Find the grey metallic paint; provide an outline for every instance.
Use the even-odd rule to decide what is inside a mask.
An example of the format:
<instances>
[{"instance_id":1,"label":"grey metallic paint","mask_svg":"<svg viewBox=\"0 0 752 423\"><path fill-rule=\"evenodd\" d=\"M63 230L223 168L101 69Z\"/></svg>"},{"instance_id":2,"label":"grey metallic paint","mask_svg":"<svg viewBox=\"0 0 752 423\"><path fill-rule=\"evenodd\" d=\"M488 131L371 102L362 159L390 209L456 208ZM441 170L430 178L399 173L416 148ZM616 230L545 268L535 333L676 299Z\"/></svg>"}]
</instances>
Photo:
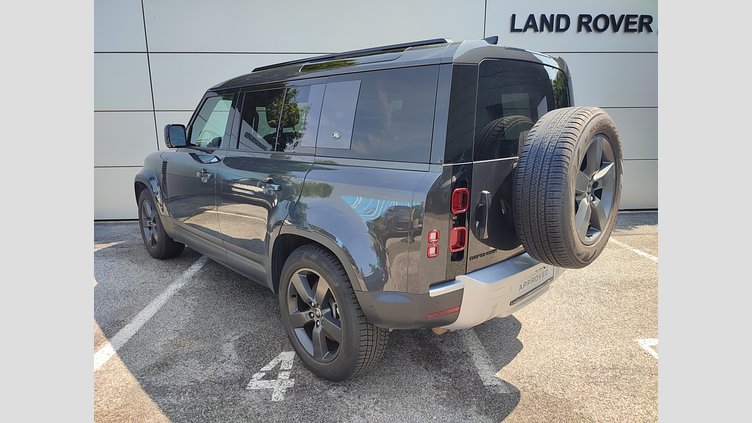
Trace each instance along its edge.
<instances>
[{"instance_id":1,"label":"grey metallic paint","mask_svg":"<svg viewBox=\"0 0 752 423\"><path fill-rule=\"evenodd\" d=\"M405 163L352 159L337 159L303 154L228 152L229 141L238 136L237 102L220 150L202 152L184 148L154 153L147 157L142 170L136 177L136 191L143 185L153 193L166 230L176 239L274 290L273 257L277 240L292 236L304 238L320 244L334 253L343 264L366 316L372 323L389 328L435 327L449 324L457 318L458 312L427 320L426 314L459 306L464 292L459 290L433 298L429 296L429 287L467 272L468 251L453 260L447 244L451 220L449 205L451 191L459 179L470 181L475 177L472 162L444 166L444 146L451 133L449 118L450 86L456 62L476 65L485 57L500 57L563 66L551 57L522 50L489 45L482 41L468 41L409 49L399 54L387 53L382 57L354 58L326 67L292 65L251 73L216 85L208 93L270 88L318 77L317 83L325 82L328 76L379 69L440 64L430 163ZM218 169L216 201L212 203L204 189L192 191L189 173L207 166ZM427 242L425 235L432 228L441 232L440 255L434 259L426 256ZM203 208L198 219L179 204L185 195L195 197L193 203ZM163 185L161 173L162 157L168 160L168 183ZM506 178L512 168L504 167L498 177Z\"/></svg>"}]
</instances>

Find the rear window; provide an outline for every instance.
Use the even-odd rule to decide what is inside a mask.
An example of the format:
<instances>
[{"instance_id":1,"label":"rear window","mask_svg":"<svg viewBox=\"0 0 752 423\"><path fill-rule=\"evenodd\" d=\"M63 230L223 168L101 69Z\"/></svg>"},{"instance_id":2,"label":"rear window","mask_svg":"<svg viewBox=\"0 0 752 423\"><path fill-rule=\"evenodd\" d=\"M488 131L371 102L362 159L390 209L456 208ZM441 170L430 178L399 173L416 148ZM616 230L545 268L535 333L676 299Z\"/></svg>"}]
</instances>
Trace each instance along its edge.
<instances>
[{"instance_id":1,"label":"rear window","mask_svg":"<svg viewBox=\"0 0 752 423\"><path fill-rule=\"evenodd\" d=\"M517 156L527 134L537 120L548 111L570 105L567 79L565 73L558 69L540 64L514 60L492 59L481 62L479 69L474 152L473 160L478 161Z\"/></svg>"},{"instance_id":2,"label":"rear window","mask_svg":"<svg viewBox=\"0 0 752 423\"><path fill-rule=\"evenodd\" d=\"M429 162L438 74L438 66L428 66L361 73L330 78L324 96L317 145L317 154L324 156L424 163Z\"/></svg>"}]
</instances>

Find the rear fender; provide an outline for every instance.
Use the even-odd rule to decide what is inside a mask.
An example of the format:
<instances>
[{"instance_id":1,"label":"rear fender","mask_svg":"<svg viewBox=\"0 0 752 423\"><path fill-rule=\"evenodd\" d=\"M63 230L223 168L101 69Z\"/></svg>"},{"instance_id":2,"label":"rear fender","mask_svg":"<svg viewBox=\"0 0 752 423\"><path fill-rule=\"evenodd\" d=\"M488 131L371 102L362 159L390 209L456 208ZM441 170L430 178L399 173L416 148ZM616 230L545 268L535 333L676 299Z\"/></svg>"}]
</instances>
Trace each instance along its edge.
<instances>
[{"instance_id":1,"label":"rear fender","mask_svg":"<svg viewBox=\"0 0 752 423\"><path fill-rule=\"evenodd\" d=\"M280 236L288 234L294 235L309 239L323 246L336 255L338 259L342 264L351 282L353 282L353 288L357 291L364 290L365 285L362 274L358 269L355 259L349 253L340 240L337 240L336 236L327 231L313 231L309 228L288 224L282 225L277 236L275 236L275 241Z\"/></svg>"}]
</instances>

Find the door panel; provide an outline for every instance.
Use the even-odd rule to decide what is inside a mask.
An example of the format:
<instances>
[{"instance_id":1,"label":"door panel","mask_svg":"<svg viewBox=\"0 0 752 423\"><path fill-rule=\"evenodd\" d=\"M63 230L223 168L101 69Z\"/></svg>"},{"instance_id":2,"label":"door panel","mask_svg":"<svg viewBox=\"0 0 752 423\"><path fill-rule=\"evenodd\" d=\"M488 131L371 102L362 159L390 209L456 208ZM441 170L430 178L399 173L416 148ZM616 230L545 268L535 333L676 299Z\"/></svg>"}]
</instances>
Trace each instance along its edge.
<instances>
[{"instance_id":1,"label":"door panel","mask_svg":"<svg viewBox=\"0 0 752 423\"><path fill-rule=\"evenodd\" d=\"M230 266L256 281L271 286L270 269L270 235L288 215L290 210L300 196L305 178L313 162L313 155L324 88L323 83L305 84L254 91L244 93L239 122L232 138L236 144L230 148L219 166L218 191L218 211L220 227Z\"/></svg>"},{"instance_id":2,"label":"door panel","mask_svg":"<svg viewBox=\"0 0 752 423\"><path fill-rule=\"evenodd\" d=\"M193 118L188 128L189 146L163 152L161 157L165 162L163 181L168 212L174 222L179 238L184 240L191 247L222 263L227 262L219 226L216 203L218 167L225 155L222 145L229 141L228 131L234 94L219 94L210 92L205 97L197 113Z\"/></svg>"},{"instance_id":3,"label":"door panel","mask_svg":"<svg viewBox=\"0 0 752 423\"><path fill-rule=\"evenodd\" d=\"M217 166L220 161L220 157L212 152L205 152L188 149L180 149L176 152L163 152L163 159L167 162L166 175L168 199L167 204L171 215L177 222L182 224L197 235L210 239L221 239L216 211L216 203L215 194Z\"/></svg>"},{"instance_id":4,"label":"door panel","mask_svg":"<svg viewBox=\"0 0 752 423\"><path fill-rule=\"evenodd\" d=\"M228 152L219 167L219 182L218 216L223 239L228 252L228 260L232 266L259 282L266 283L266 265L268 261L270 233L288 214L291 207L299 199L305 177L313 162L313 157L272 153L254 153L235 150Z\"/></svg>"}]
</instances>

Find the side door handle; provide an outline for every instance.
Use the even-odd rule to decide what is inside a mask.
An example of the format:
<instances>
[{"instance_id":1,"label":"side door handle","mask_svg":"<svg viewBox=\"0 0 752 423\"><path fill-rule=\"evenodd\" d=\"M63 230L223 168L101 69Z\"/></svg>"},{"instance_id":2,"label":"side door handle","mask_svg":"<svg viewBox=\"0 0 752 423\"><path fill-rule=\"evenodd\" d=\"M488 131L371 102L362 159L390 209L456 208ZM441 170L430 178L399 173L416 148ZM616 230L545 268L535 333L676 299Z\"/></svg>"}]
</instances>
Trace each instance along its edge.
<instances>
[{"instance_id":1,"label":"side door handle","mask_svg":"<svg viewBox=\"0 0 752 423\"><path fill-rule=\"evenodd\" d=\"M202 181L200 182L206 183L211 179L213 179L214 175L206 170L207 169L202 169L202 170L196 173L196 176Z\"/></svg>"}]
</instances>

